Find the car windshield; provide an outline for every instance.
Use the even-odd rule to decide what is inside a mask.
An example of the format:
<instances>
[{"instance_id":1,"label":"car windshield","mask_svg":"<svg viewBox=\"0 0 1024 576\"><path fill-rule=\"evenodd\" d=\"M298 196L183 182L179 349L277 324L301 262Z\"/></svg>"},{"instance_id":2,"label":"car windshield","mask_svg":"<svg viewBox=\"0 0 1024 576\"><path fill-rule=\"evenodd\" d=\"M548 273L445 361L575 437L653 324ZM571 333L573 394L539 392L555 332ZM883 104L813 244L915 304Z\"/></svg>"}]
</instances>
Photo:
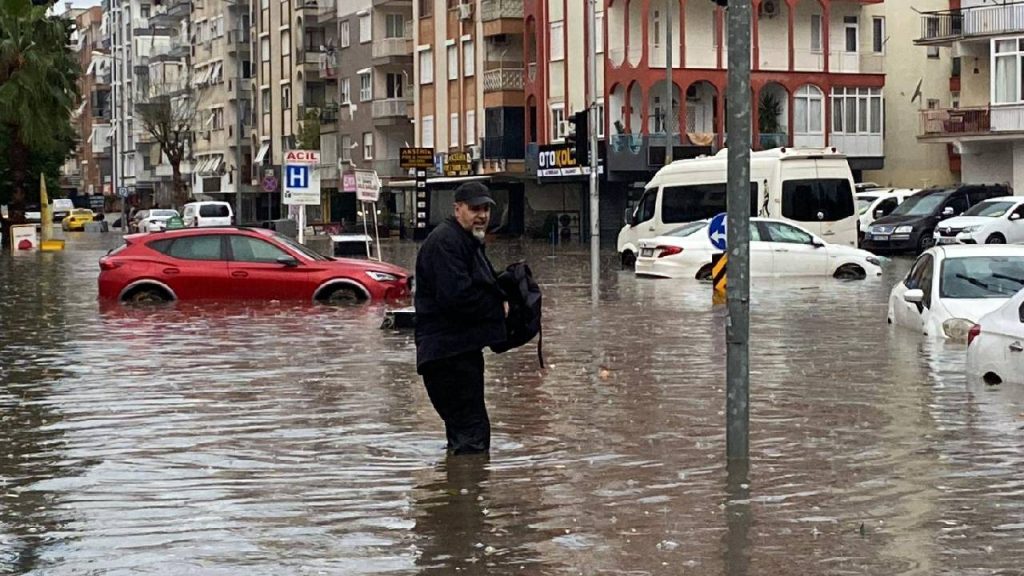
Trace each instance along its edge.
<instances>
[{"instance_id":1,"label":"car windshield","mask_svg":"<svg viewBox=\"0 0 1024 576\"><path fill-rule=\"evenodd\" d=\"M925 216L933 214L937 209L948 197L944 194L928 194L926 195L917 195L909 197L892 212L891 215L898 216Z\"/></svg>"},{"instance_id":2,"label":"car windshield","mask_svg":"<svg viewBox=\"0 0 1024 576\"><path fill-rule=\"evenodd\" d=\"M173 210L154 210L148 215L151 217L173 217L178 215L177 211Z\"/></svg>"},{"instance_id":3,"label":"car windshield","mask_svg":"<svg viewBox=\"0 0 1024 576\"><path fill-rule=\"evenodd\" d=\"M873 196L857 196L858 210L858 214L865 214L877 197Z\"/></svg>"},{"instance_id":4,"label":"car windshield","mask_svg":"<svg viewBox=\"0 0 1024 576\"><path fill-rule=\"evenodd\" d=\"M673 230L667 234L668 236L679 237L686 237L691 235L707 226L707 222L703 221L689 223Z\"/></svg>"},{"instance_id":5,"label":"car windshield","mask_svg":"<svg viewBox=\"0 0 1024 576\"><path fill-rule=\"evenodd\" d=\"M940 294L941 298L962 299L1009 298L1024 287L1024 256L972 256L947 259L943 262L940 285Z\"/></svg>"},{"instance_id":6,"label":"car windshield","mask_svg":"<svg viewBox=\"0 0 1024 576\"><path fill-rule=\"evenodd\" d=\"M276 240L315 261L323 261L332 260L332 259L316 252L288 237L280 234L274 233L273 236Z\"/></svg>"},{"instance_id":7,"label":"car windshield","mask_svg":"<svg viewBox=\"0 0 1024 576\"><path fill-rule=\"evenodd\" d=\"M86 209L74 209L71 214L78 215L91 215L94 213L90 210Z\"/></svg>"},{"instance_id":8,"label":"car windshield","mask_svg":"<svg viewBox=\"0 0 1024 576\"><path fill-rule=\"evenodd\" d=\"M978 204L966 211L962 216L976 216L997 218L1002 216L1008 211L1015 206L1015 202L1005 201L986 201Z\"/></svg>"},{"instance_id":9,"label":"car windshield","mask_svg":"<svg viewBox=\"0 0 1024 576\"><path fill-rule=\"evenodd\" d=\"M223 218L230 217L230 210L228 206L223 204L202 204L199 209L199 214L201 217L214 218Z\"/></svg>"}]
</instances>

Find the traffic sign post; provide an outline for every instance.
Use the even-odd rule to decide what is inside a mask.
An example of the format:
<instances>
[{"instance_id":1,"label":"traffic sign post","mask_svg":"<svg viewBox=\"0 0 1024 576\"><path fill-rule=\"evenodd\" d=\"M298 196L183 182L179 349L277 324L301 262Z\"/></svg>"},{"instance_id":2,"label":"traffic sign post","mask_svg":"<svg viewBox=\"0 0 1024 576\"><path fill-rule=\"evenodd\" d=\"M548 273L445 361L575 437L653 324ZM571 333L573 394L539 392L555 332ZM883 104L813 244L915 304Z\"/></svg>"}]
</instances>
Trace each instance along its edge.
<instances>
[{"instance_id":1,"label":"traffic sign post","mask_svg":"<svg viewBox=\"0 0 1024 576\"><path fill-rule=\"evenodd\" d=\"M426 228L429 221L430 207L430 197L427 186L427 170L434 168L434 148L400 148L400 165L402 169L413 170L415 175L414 188L413 239L423 239L426 235Z\"/></svg>"},{"instance_id":2,"label":"traffic sign post","mask_svg":"<svg viewBox=\"0 0 1024 576\"><path fill-rule=\"evenodd\" d=\"M727 248L727 213L721 213L712 218L708 227L708 236L711 243L716 250L723 251Z\"/></svg>"},{"instance_id":3,"label":"traffic sign post","mask_svg":"<svg viewBox=\"0 0 1024 576\"><path fill-rule=\"evenodd\" d=\"M374 224L374 236L377 247L377 257L378 261L382 261L379 233L379 228L376 213L377 209L376 204L379 199L380 189L380 182L376 171L372 170L355 170L355 174L356 198L361 202L362 206L364 230L364 235L369 239L370 237L367 232L367 219L366 215L367 205L369 204L373 212ZM368 239L366 248L368 258L372 258Z\"/></svg>"},{"instance_id":4,"label":"traffic sign post","mask_svg":"<svg viewBox=\"0 0 1024 576\"><path fill-rule=\"evenodd\" d=\"M316 168L320 163L320 152L313 150L291 150L286 153L285 158L283 190L282 201L285 205L298 205L298 241L304 244L305 218L305 205L321 205L321 195L319 174Z\"/></svg>"},{"instance_id":5,"label":"traffic sign post","mask_svg":"<svg viewBox=\"0 0 1024 576\"><path fill-rule=\"evenodd\" d=\"M708 238L715 250L722 251L722 254L714 254L712 258L712 265L713 305L721 305L727 303L727 272L728 254L724 253L727 247L727 213L720 213L711 219L708 226Z\"/></svg>"}]
</instances>

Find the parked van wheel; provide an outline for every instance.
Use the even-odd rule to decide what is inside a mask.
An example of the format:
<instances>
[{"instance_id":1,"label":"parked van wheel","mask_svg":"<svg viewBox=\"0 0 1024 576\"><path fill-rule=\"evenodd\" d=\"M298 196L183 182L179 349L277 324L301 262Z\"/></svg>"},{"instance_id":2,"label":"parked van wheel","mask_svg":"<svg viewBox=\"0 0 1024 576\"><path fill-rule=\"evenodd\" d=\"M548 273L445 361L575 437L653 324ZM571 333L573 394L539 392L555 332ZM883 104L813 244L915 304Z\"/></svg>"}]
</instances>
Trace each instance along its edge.
<instances>
[{"instance_id":1,"label":"parked van wheel","mask_svg":"<svg viewBox=\"0 0 1024 576\"><path fill-rule=\"evenodd\" d=\"M854 264L847 264L842 266L835 272L834 277L843 280L861 280L866 278L866 272L861 267Z\"/></svg>"},{"instance_id":2,"label":"parked van wheel","mask_svg":"<svg viewBox=\"0 0 1024 576\"><path fill-rule=\"evenodd\" d=\"M621 258L621 265L623 270L626 270L635 268L636 260L636 255L631 251L627 250L622 253Z\"/></svg>"}]
</instances>

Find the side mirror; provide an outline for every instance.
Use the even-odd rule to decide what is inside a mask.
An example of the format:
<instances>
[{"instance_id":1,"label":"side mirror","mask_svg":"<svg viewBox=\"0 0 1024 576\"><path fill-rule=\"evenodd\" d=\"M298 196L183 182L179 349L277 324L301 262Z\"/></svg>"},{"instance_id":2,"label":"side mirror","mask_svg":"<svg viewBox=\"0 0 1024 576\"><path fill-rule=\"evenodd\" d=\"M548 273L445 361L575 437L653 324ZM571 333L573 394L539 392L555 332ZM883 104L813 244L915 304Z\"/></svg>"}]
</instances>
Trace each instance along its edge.
<instances>
[{"instance_id":1,"label":"side mirror","mask_svg":"<svg viewBox=\"0 0 1024 576\"><path fill-rule=\"evenodd\" d=\"M875 219L879 219L885 215L883 210L880 209L876 209L873 214Z\"/></svg>"},{"instance_id":2,"label":"side mirror","mask_svg":"<svg viewBox=\"0 0 1024 576\"><path fill-rule=\"evenodd\" d=\"M280 264L287 267L295 267L299 265L299 261L295 257L288 255L278 257L277 262Z\"/></svg>"},{"instance_id":3,"label":"side mirror","mask_svg":"<svg viewBox=\"0 0 1024 576\"><path fill-rule=\"evenodd\" d=\"M913 289L905 291L903 298L906 302L911 303L918 304L923 302L924 298L924 294L923 290L919 289Z\"/></svg>"},{"instance_id":4,"label":"side mirror","mask_svg":"<svg viewBox=\"0 0 1024 576\"><path fill-rule=\"evenodd\" d=\"M624 224L631 226L634 226L633 219L634 211L627 208L624 212Z\"/></svg>"},{"instance_id":5,"label":"side mirror","mask_svg":"<svg viewBox=\"0 0 1024 576\"><path fill-rule=\"evenodd\" d=\"M826 243L822 240L818 238L813 238L812 241L812 246L819 249L821 248L825 248L826 247Z\"/></svg>"},{"instance_id":6,"label":"side mirror","mask_svg":"<svg viewBox=\"0 0 1024 576\"><path fill-rule=\"evenodd\" d=\"M1009 219L1012 221L1016 221L1021 219L1021 214L1015 212L1011 214Z\"/></svg>"},{"instance_id":7,"label":"side mirror","mask_svg":"<svg viewBox=\"0 0 1024 576\"><path fill-rule=\"evenodd\" d=\"M952 216L956 213L955 212L953 208L949 206L948 206L943 209L942 214L944 216Z\"/></svg>"}]
</instances>

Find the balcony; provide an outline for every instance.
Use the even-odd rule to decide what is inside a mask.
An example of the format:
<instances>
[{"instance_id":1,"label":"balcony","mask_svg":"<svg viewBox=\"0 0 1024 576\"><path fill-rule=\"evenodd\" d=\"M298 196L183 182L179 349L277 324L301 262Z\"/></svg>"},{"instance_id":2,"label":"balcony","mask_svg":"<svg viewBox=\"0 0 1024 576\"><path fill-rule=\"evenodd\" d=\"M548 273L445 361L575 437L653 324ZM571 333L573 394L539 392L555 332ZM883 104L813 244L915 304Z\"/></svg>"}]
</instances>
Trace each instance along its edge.
<instances>
[{"instance_id":1,"label":"balcony","mask_svg":"<svg viewBox=\"0 0 1024 576\"><path fill-rule=\"evenodd\" d=\"M921 36L914 43L920 45L948 45L955 41L979 37L983 38L997 35L1018 33L1024 31L1024 1L998 5L969 7L958 10L940 11L926 13L921 16Z\"/></svg>"},{"instance_id":2,"label":"balcony","mask_svg":"<svg viewBox=\"0 0 1024 576\"><path fill-rule=\"evenodd\" d=\"M484 71L483 88L485 93L491 92L510 91L522 92L525 88L525 77L523 68L508 68L500 67Z\"/></svg>"},{"instance_id":3,"label":"balcony","mask_svg":"<svg viewBox=\"0 0 1024 576\"><path fill-rule=\"evenodd\" d=\"M380 121L385 124L396 124L401 121L407 121L408 117L409 109L412 103L412 98L388 98L374 100L372 108L372 116L375 121Z\"/></svg>"},{"instance_id":4,"label":"balcony","mask_svg":"<svg viewBox=\"0 0 1024 576\"><path fill-rule=\"evenodd\" d=\"M880 134L845 134L833 133L830 137L830 145L836 148L842 153L851 158L879 158L884 156L884 137Z\"/></svg>"},{"instance_id":5,"label":"balcony","mask_svg":"<svg viewBox=\"0 0 1024 576\"><path fill-rule=\"evenodd\" d=\"M940 141L954 141L965 136L982 136L990 134L992 127L992 116L988 107L978 108L939 109L920 111L920 129L919 138Z\"/></svg>"},{"instance_id":6,"label":"balcony","mask_svg":"<svg viewBox=\"0 0 1024 576\"><path fill-rule=\"evenodd\" d=\"M607 166L609 171L647 171L659 168L664 165L667 140L666 134L614 134L608 139ZM679 134L673 136L673 159L677 160L696 157L702 154L711 154L714 150L712 146L698 146L683 141Z\"/></svg>"},{"instance_id":7,"label":"balcony","mask_svg":"<svg viewBox=\"0 0 1024 576\"><path fill-rule=\"evenodd\" d=\"M411 62L412 58L412 38L411 36L399 38L387 38L373 43L372 52L372 57L375 64L382 64L389 60L406 60Z\"/></svg>"},{"instance_id":8,"label":"balcony","mask_svg":"<svg viewBox=\"0 0 1024 576\"><path fill-rule=\"evenodd\" d=\"M524 33L524 0L483 0L481 4L481 19L483 23L484 36L488 37L506 34L513 34L518 35Z\"/></svg>"}]
</instances>

